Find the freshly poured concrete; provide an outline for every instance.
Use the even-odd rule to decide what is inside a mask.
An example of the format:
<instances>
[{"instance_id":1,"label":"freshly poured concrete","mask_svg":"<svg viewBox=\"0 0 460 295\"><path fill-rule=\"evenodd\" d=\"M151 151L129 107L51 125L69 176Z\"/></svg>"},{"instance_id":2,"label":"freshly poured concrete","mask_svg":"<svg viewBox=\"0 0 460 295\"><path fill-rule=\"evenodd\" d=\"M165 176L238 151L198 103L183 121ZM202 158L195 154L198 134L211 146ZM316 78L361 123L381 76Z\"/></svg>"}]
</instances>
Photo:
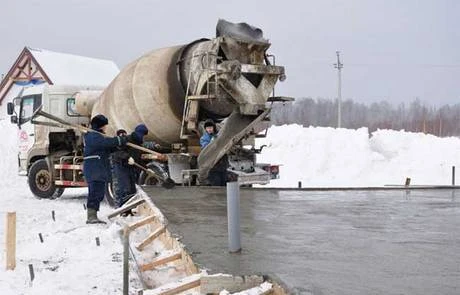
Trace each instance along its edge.
<instances>
[{"instance_id":1,"label":"freshly poured concrete","mask_svg":"<svg viewBox=\"0 0 460 295\"><path fill-rule=\"evenodd\" d=\"M228 254L226 203L226 188L191 188L177 187L171 190L154 187L143 187L169 221L169 230L179 235L196 263L214 273L251 274L271 274L279 278L296 294L460 294L460 196L456 196L454 190L387 191L309 191L241 190L241 240L243 251L239 254Z\"/></svg>"}]
</instances>

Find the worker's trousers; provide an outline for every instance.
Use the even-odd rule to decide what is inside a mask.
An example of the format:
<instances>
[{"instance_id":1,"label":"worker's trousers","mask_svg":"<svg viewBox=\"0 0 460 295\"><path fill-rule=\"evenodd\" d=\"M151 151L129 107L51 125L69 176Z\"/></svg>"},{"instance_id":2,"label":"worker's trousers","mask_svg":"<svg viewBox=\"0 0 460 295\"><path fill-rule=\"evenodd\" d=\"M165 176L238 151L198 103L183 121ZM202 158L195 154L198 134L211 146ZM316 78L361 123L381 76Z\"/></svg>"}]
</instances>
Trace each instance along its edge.
<instances>
[{"instance_id":1,"label":"worker's trousers","mask_svg":"<svg viewBox=\"0 0 460 295\"><path fill-rule=\"evenodd\" d=\"M116 194L116 198L117 206L119 207L125 203L132 195L136 193L136 189L135 185L136 181L136 176L135 171L132 167L122 164L115 163L114 167L114 171L117 183L115 192Z\"/></svg>"},{"instance_id":2,"label":"worker's trousers","mask_svg":"<svg viewBox=\"0 0 460 295\"><path fill-rule=\"evenodd\" d=\"M105 195L106 182L100 181L90 181L92 182L88 182L88 193L87 204L87 208L91 208L96 210L97 211L99 210L100 204L103 199Z\"/></svg>"}]
</instances>

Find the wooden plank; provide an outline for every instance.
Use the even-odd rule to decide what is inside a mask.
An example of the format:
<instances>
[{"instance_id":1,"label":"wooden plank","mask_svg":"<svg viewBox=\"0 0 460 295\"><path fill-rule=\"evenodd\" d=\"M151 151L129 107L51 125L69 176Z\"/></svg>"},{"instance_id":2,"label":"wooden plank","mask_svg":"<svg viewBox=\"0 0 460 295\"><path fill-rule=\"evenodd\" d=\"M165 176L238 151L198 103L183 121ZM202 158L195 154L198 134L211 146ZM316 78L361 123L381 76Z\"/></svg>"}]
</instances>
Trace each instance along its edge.
<instances>
[{"instance_id":1,"label":"wooden plank","mask_svg":"<svg viewBox=\"0 0 460 295\"><path fill-rule=\"evenodd\" d=\"M174 295L196 287L200 286L200 274L195 274L181 279L176 282L169 283L152 290L145 290L143 295Z\"/></svg>"},{"instance_id":2,"label":"wooden plank","mask_svg":"<svg viewBox=\"0 0 460 295\"><path fill-rule=\"evenodd\" d=\"M161 234L165 231L166 227L162 226L156 230L152 233L143 241L137 246L136 247L137 250L141 251L149 244L153 241Z\"/></svg>"},{"instance_id":3,"label":"wooden plank","mask_svg":"<svg viewBox=\"0 0 460 295\"><path fill-rule=\"evenodd\" d=\"M123 207L127 206L141 199L143 199L145 202L145 198L140 195L139 192L135 192L137 193L127 201L124 203L122 207Z\"/></svg>"},{"instance_id":4,"label":"wooden plank","mask_svg":"<svg viewBox=\"0 0 460 295\"><path fill-rule=\"evenodd\" d=\"M148 160L155 160L159 159L157 155L149 154L141 154L141 159Z\"/></svg>"},{"instance_id":5,"label":"wooden plank","mask_svg":"<svg viewBox=\"0 0 460 295\"><path fill-rule=\"evenodd\" d=\"M289 293L285 290L287 290L287 288L284 288L279 285L280 284L274 283L274 285L273 290L274 290L273 294L276 295L286 295ZM273 285L273 282L272 283Z\"/></svg>"},{"instance_id":6,"label":"wooden plank","mask_svg":"<svg viewBox=\"0 0 460 295\"><path fill-rule=\"evenodd\" d=\"M8 212L7 214L6 227L6 269L9 270L14 270L16 266L16 212Z\"/></svg>"},{"instance_id":7,"label":"wooden plank","mask_svg":"<svg viewBox=\"0 0 460 295\"><path fill-rule=\"evenodd\" d=\"M114 217L124 212L134 208L140 205L145 202L145 199L140 199L130 203L128 203L121 207L115 210L110 214L107 216L108 218L109 219Z\"/></svg>"},{"instance_id":8,"label":"wooden plank","mask_svg":"<svg viewBox=\"0 0 460 295\"><path fill-rule=\"evenodd\" d=\"M140 270L143 271L151 270L158 266L177 260L182 258L182 254L180 252L176 252L168 256L162 257L160 257L151 262L140 266Z\"/></svg>"},{"instance_id":9,"label":"wooden plank","mask_svg":"<svg viewBox=\"0 0 460 295\"><path fill-rule=\"evenodd\" d=\"M201 277L201 286L200 290L202 294L217 294L224 289L231 293L239 292L256 287L260 285L264 282L264 277L257 275L253 275L235 276L227 274L216 274L212 275L205 275Z\"/></svg>"},{"instance_id":10,"label":"wooden plank","mask_svg":"<svg viewBox=\"0 0 460 295\"><path fill-rule=\"evenodd\" d=\"M152 215L140 220L139 220L135 222L130 225L128 225L128 230L131 231L135 230L135 229L152 222L156 219L156 216Z\"/></svg>"}]
</instances>

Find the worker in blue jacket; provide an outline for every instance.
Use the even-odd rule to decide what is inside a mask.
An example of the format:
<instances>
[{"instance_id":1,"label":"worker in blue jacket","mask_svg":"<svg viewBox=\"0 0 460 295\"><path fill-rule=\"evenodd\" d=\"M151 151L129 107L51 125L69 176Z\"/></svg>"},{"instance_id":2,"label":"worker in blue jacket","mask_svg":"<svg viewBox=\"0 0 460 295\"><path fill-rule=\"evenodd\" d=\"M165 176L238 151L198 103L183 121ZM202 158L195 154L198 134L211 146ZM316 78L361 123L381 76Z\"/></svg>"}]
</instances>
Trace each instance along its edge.
<instances>
[{"instance_id":1,"label":"worker in blue jacket","mask_svg":"<svg viewBox=\"0 0 460 295\"><path fill-rule=\"evenodd\" d=\"M202 135L200 139L200 143L201 149L203 149L212 141L217 137L217 132L215 123L210 119L209 119L205 121L204 126L205 131L203 135Z\"/></svg>"},{"instance_id":2,"label":"worker in blue jacket","mask_svg":"<svg viewBox=\"0 0 460 295\"><path fill-rule=\"evenodd\" d=\"M97 217L97 211L99 211L100 203L103 200L107 183L111 178L110 160L109 159L110 153L115 151L117 146L125 146L127 141L126 137L119 136L115 137L105 137L104 135L109 120L103 115L99 114L92 118L91 123L91 129L97 132L90 131L84 135L84 166L83 171L85 179L88 184L87 213L87 224L102 223L106 223Z\"/></svg>"},{"instance_id":3,"label":"worker in blue jacket","mask_svg":"<svg viewBox=\"0 0 460 295\"><path fill-rule=\"evenodd\" d=\"M225 186L227 181L227 169L229 165L227 155L224 155L209 171L207 181L207 185L214 186ZM216 125L212 119L207 119L204 124L205 131L203 135L201 136L200 141L201 151L214 140L218 135L217 129Z\"/></svg>"}]
</instances>

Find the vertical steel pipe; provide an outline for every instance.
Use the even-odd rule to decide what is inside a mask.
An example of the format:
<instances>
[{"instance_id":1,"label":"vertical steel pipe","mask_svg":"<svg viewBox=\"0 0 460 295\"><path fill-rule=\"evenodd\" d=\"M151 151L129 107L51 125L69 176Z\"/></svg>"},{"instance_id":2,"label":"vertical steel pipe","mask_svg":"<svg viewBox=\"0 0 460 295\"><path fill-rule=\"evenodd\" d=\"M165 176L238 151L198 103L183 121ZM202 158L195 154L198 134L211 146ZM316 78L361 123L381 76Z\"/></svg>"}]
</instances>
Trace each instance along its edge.
<instances>
[{"instance_id":1,"label":"vertical steel pipe","mask_svg":"<svg viewBox=\"0 0 460 295\"><path fill-rule=\"evenodd\" d=\"M228 237L229 253L241 252L241 244L240 221L240 188L238 182L228 182L227 185L227 205L228 227Z\"/></svg>"}]
</instances>

